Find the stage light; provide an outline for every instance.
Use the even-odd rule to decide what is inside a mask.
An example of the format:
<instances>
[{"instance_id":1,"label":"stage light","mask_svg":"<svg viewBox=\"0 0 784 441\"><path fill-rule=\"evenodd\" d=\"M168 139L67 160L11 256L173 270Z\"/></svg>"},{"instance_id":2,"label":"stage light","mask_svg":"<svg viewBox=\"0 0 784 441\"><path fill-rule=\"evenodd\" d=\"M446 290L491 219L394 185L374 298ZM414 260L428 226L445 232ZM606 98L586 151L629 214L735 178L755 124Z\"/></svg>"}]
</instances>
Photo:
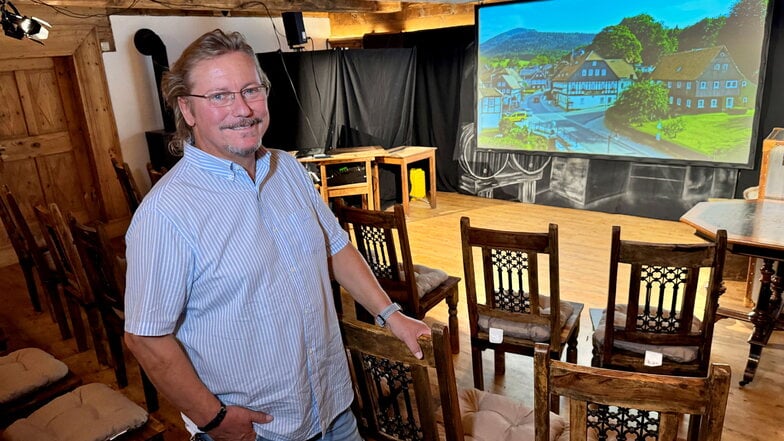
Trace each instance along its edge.
<instances>
[{"instance_id":1,"label":"stage light","mask_svg":"<svg viewBox=\"0 0 784 441\"><path fill-rule=\"evenodd\" d=\"M10 1L2 0L0 3L0 22L2 26L4 34L10 37L18 39L28 38L40 44L43 44L43 40L47 39L49 33L48 28L52 28L49 23L39 18L22 16L14 5Z\"/></svg>"}]
</instances>

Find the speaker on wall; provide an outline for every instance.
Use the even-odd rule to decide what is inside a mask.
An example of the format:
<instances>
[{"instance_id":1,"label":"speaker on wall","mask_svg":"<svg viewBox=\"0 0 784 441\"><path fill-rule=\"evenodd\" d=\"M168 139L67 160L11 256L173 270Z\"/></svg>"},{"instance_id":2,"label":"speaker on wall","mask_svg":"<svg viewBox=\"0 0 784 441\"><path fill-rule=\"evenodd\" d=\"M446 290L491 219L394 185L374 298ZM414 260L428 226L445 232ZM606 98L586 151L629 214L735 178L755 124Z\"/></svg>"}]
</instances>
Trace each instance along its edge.
<instances>
[{"instance_id":1,"label":"speaker on wall","mask_svg":"<svg viewBox=\"0 0 784 441\"><path fill-rule=\"evenodd\" d=\"M293 49L297 46L305 44L307 41L307 37L304 26L302 12L282 12L282 17L286 36L289 47Z\"/></svg>"}]
</instances>

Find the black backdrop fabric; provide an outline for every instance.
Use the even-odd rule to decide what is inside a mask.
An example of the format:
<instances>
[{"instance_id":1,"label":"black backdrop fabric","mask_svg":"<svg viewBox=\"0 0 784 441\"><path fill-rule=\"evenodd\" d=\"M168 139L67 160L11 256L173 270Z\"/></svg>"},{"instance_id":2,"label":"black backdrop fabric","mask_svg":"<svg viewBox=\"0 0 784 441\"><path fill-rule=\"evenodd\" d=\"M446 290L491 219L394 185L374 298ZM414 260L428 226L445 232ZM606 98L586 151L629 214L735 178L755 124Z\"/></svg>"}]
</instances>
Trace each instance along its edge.
<instances>
[{"instance_id":1,"label":"black backdrop fabric","mask_svg":"<svg viewBox=\"0 0 784 441\"><path fill-rule=\"evenodd\" d=\"M396 34L367 34L363 40L364 50L260 54L259 58L273 83L270 105L273 121L264 145L292 150L300 147L379 145L390 147L401 145L438 146L437 159L438 190L459 191L462 177L458 159L461 155L459 135L474 121L475 26L460 27ZM758 183L761 142L773 128L784 126L784 66L784 7L774 2L768 51L762 63L765 73L759 112L754 169L712 169L712 174L721 176L719 189L708 195L715 197L740 197L744 189ZM674 219L699 200L692 197L681 200L629 192L594 207L579 207L611 212ZM626 168L632 164L624 161L606 161L591 159L591 166L598 174ZM558 206L564 203L538 189L540 198L535 202ZM290 75L304 106L298 106L288 84ZM386 178L382 175L382 198L386 199L384 187ZM672 208L666 213L661 213L662 204ZM289 75L280 68L285 59ZM691 174L705 171L698 167Z\"/></svg>"}]
</instances>

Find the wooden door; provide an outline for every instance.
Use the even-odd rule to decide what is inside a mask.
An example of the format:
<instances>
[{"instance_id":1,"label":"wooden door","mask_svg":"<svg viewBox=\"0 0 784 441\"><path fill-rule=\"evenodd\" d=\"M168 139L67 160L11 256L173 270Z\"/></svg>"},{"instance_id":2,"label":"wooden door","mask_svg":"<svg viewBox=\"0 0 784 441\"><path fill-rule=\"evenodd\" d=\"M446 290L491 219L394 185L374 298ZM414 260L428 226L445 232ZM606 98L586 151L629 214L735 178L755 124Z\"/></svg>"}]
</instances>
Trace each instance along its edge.
<instances>
[{"instance_id":1,"label":"wooden door","mask_svg":"<svg viewBox=\"0 0 784 441\"><path fill-rule=\"evenodd\" d=\"M55 202L65 211L75 212L84 221L95 219L110 220L127 216L128 210L122 198L122 192L111 165L111 157L122 159L116 127L109 97L98 38L94 27L76 25L58 27L57 39L48 40L44 46L8 38L0 38L0 183L8 184L21 204L28 219L32 219L32 208L35 204ZM4 232L0 226L0 266L15 262L16 257Z\"/></svg>"},{"instance_id":2,"label":"wooden door","mask_svg":"<svg viewBox=\"0 0 784 441\"><path fill-rule=\"evenodd\" d=\"M31 208L37 204L57 203L63 212L77 212L80 218L95 219L97 214L94 208L95 193L83 136L83 121L76 109L73 83L67 60L59 56L21 60L0 61L0 146L3 150L0 160L0 182L7 184L18 200L34 230L39 231ZM7 237L1 237L0 251L11 251Z\"/></svg>"}]
</instances>

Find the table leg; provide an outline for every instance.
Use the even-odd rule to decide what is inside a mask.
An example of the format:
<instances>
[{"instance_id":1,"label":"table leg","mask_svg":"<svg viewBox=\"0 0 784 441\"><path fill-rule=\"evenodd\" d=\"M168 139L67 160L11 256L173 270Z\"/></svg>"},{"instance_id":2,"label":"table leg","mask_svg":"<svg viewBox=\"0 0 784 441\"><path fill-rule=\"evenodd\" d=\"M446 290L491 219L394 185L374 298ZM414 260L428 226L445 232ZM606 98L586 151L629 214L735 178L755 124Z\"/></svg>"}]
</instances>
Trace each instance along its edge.
<instances>
[{"instance_id":1,"label":"table leg","mask_svg":"<svg viewBox=\"0 0 784 441\"><path fill-rule=\"evenodd\" d=\"M435 151L433 154L429 156L429 193L428 197L429 197L430 208L435 210L437 202L437 189L436 174L436 170Z\"/></svg>"},{"instance_id":2,"label":"table leg","mask_svg":"<svg viewBox=\"0 0 784 441\"><path fill-rule=\"evenodd\" d=\"M401 170L401 177L402 203L404 210L404 212L407 216L409 213L409 203L410 199L409 190L409 185L408 181L409 177L408 172L408 162L404 161L400 166Z\"/></svg>"},{"instance_id":3,"label":"table leg","mask_svg":"<svg viewBox=\"0 0 784 441\"><path fill-rule=\"evenodd\" d=\"M749 320L754 326L752 333L748 341L750 348L746 367L743 378L740 382L741 387L752 381L761 357L762 350L767 344L781 312L782 305L781 296L783 284L781 274L774 275L774 259L763 259L763 264L761 269L760 290L757 302L753 311L749 313Z\"/></svg>"}]
</instances>

